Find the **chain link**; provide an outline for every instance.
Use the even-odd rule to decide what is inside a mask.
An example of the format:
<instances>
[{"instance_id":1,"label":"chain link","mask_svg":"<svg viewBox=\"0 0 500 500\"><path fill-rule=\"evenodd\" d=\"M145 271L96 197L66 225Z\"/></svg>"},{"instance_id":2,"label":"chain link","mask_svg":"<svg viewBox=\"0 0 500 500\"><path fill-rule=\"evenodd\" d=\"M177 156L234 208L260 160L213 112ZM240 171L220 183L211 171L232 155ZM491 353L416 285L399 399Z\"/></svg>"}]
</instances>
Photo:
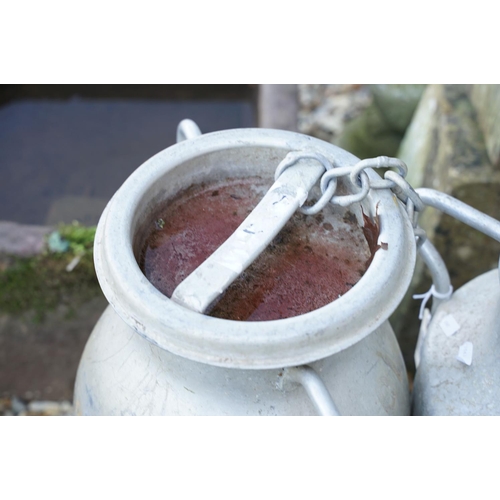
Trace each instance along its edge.
<instances>
[{"instance_id":1,"label":"chain link","mask_svg":"<svg viewBox=\"0 0 500 500\"><path fill-rule=\"evenodd\" d=\"M424 230L418 226L417 222L419 213L426 207L417 193L405 179L408 170L406 164L399 159L382 156L362 160L352 166L337 167L324 156L316 152L302 151L295 151L288 154L278 166L275 173L276 180L285 169L303 159L313 159L321 163L325 169L320 181L321 197L312 207L301 207L300 211L308 216L318 213L329 203L345 207L365 199L371 189L390 189L402 203L412 224L419 247L427 238ZM357 192L347 195L335 195L340 176L346 179ZM383 179L370 179L364 169L368 168L377 169L387 169Z\"/></svg>"},{"instance_id":2,"label":"chain link","mask_svg":"<svg viewBox=\"0 0 500 500\"><path fill-rule=\"evenodd\" d=\"M399 172L400 177L406 177L408 169L405 163L396 158L390 158L386 156L381 156L379 157L362 160L353 167L350 174L350 179L352 183L356 183L356 178L360 172L367 168L385 169L396 168ZM394 182L390 180L387 179L383 180L372 180L370 183L370 189L392 189L394 186Z\"/></svg>"},{"instance_id":3,"label":"chain link","mask_svg":"<svg viewBox=\"0 0 500 500\"><path fill-rule=\"evenodd\" d=\"M292 151L286 155L286 156L278 166L275 172L275 181L288 168L303 159L312 159L320 162L327 172L334 168L333 164L322 154L312 151ZM313 215L320 212L332 198L337 188L337 178L334 177L325 184L321 186L322 195L316 204L310 207L301 207L299 210L306 215Z\"/></svg>"},{"instance_id":4,"label":"chain link","mask_svg":"<svg viewBox=\"0 0 500 500\"><path fill-rule=\"evenodd\" d=\"M422 201L418 195L408 182L402 177L396 173L392 171L388 171L384 173L384 178L394 182L395 186L391 189L406 206L409 200L413 203L414 208L417 212L421 212L425 207Z\"/></svg>"}]
</instances>

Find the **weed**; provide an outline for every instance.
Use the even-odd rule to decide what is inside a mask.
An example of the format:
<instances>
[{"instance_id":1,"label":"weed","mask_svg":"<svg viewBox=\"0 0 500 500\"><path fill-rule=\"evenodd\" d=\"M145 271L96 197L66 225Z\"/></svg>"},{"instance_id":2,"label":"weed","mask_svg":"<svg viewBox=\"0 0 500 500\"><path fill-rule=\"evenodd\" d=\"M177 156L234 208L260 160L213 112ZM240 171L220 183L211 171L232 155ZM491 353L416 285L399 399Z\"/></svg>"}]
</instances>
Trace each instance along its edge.
<instances>
[{"instance_id":1,"label":"weed","mask_svg":"<svg viewBox=\"0 0 500 500\"><path fill-rule=\"evenodd\" d=\"M12 264L0 273L0 312L5 312L11 314L19 314L32 310L36 321L41 321L44 317L46 311L54 309L61 304L70 306L70 310L100 293L100 291L93 264L93 243L95 235L95 227L85 227L75 222L69 225L59 225L58 230L61 239L69 243L65 252L51 252L47 250L42 254L32 258L15 258ZM66 268L76 255L80 257L78 264L70 273Z\"/></svg>"}]
</instances>

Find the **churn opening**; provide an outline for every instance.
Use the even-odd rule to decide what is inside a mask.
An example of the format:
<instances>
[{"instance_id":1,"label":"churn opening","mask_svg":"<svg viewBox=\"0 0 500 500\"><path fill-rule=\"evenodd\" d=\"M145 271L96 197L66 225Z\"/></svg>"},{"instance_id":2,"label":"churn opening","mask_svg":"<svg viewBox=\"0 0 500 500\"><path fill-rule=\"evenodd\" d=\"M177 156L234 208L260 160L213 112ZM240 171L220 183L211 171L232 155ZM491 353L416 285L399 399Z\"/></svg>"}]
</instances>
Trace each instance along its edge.
<instances>
[{"instance_id":1,"label":"churn opening","mask_svg":"<svg viewBox=\"0 0 500 500\"><path fill-rule=\"evenodd\" d=\"M269 321L301 315L320 308L336 300L353 288L366 271L378 248L379 227L377 217L372 218L361 211L363 218L360 225L356 213L360 212L359 207L348 209L328 204L318 214L306 215L297 211L256 259L207 309L206 314L215 318L243 321ZM156 208L139 232L144 235L138 261L143 273L159 292L170 298L176 287L232 235L271 187L270 180L257 176L212 181L189 186ZM315 204L317 197L311 196L307 205Z\"/></svg>"},{"instance_id":2,"label":"churn opening","mask_svg":"<svg viewBox=\"0 0 500 500\"><path fill-rule=\"evenodd\" d=\"M298 309L282 319L261 320L245 310L241 320L222 319L193 311L176 303L156 288L146 277L140 268L143 246L153 231L172 230L161 211L178 195L194 196L200 188L200 205L206 199L217 206L233 199L228 216L219 216L222 227L228 225L234 211L241 217L272 183L276 167L289 152L307 149L319 152L340 167L352 166L359 160L349 153L331 144L296 133L262 129L244 129L210 133L179 143L162 151L144 163L128 178L109 203L98 225L94 254L97 274L102 289L111 306L135 331L160 347L187 358L219 366L256 369L289 366L307 363L333 354L349 347L369 334L386 320L403 298L412 277L416 256L413 230L397 199L387 190L371 191L365 199L354 207L338 208L339 224L347 231L357 227L355 241L363 243L364 249L360 257L345 248L338 260L354 262L354 274L368 267L357 283L331 302L303 314ZM282 246L287 261L287 241L302 247L295 267L300 267L313 248L303 237L303 224L322 236L342 233L328 228L330 214L319 217L298 215L290 221L301 229L297 237L279 235L271 243L279 257ZM378 215L380 233L376 230L367 235L362 230L365 215L374 224ZM266 280L271 271L282 277L284 271L272 264L261 273ZM306 265L300 278L291 279L285 290L308 278ZM236 199L244 186L243 192L256 192L247 198L248 205ZM258 180L252 188L245 187L250 178ZM366 171L369 177L379 178L373 171ZM190 243L195 250L197 237L193 237ZM350 277L345 277L344 285L353 283ZM287 314L278 307L278 316ZM344 194L339 181L339 194ZM319 197L318 193L311 192L312 197ZM176 224L176 215L170 219Z\"/></svg>"}]
</instances>

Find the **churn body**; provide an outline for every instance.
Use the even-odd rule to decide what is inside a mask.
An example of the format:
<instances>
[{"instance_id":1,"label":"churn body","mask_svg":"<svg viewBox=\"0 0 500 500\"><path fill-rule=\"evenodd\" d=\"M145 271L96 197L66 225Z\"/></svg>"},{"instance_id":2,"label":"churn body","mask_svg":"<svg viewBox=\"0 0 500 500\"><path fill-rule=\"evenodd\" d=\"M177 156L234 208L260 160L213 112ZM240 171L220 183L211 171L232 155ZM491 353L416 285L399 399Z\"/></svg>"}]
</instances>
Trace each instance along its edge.
<instances>
[{"instance_id":1,"label":"churn body","mask_svg":"<svg viewBox=\"0 0 500 500\"><path fill-rule=\"evenodd\" d=\"M376 217L380 225L379 243L383 242L383 249L378 250L365 274L354 287L332 303L303 315L272 321L233 321L214 318L187 309L160 293L146 278L137 264L144 224L159 205L190 185L219 179L258 176L272 180L276 167L290 151L315 151L325 156L337 167L354 165L359 159L331 144L296 133L261 129L244 129L211 133L183 141L157 154L134 172L110 201L100 220L95 240L95 264L100 285L110 305L94 328L81 359L75 387L75 409L79 415L314 415L318 407L308 388L289 375L289 368L307 365L333 399L341 415L408 415L410 410L407 376L400 349L387 319L400 302L409 285L415 264L415 241L411 225L396 197L388 190L372 191L354 210ZM370 178L377 178L377 173L368 171Z\"/></svg>"},{"instance_id":2,"label":"churn body","mask_svg":"<svg viewBox=\"0 0 500 500\"><path fill-rule=\"evenodd\" d=\"M430 322L421 332L423 336L420 352L420 362L416 372L413 396L413 414L418 415L438 415L455 416L478 415L500 415L500 367L498 361L500 350L500 290L498 270L493 270L472 280L457 290L449 300L439 305ZM465 348L469 349L470 357L460 356L461 351Z\"/></svg>"}]
</instances>

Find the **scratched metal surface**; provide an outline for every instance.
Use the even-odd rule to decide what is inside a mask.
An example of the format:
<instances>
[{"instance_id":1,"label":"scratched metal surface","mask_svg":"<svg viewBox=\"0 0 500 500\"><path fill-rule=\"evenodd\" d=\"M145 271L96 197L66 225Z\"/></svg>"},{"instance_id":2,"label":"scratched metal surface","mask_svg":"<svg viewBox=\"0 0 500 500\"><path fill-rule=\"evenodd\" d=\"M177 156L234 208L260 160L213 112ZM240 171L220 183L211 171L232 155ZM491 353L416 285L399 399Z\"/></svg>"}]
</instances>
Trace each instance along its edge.
<instances>
[{"instance_id":1,"label":"scratched metal surface","mask_svg":"<svg viewBox=\"0 0 500 500\"><path fill-rule=\"evenodd\" d=\"M500 415L500 370L498 364L500 348L500 293L497 270L493 270L474 279L459 289L450 300L441 304L432 319L422 346L421 361L416 373L413 395L413 414L421 415ZM472 362L470 366L461 362L457 358L459 348L466 342L471 342L473 346ZM446 335L441 323L450 313L459 326L459 330L451 336Z\"/></svg>"}]
</instances>

